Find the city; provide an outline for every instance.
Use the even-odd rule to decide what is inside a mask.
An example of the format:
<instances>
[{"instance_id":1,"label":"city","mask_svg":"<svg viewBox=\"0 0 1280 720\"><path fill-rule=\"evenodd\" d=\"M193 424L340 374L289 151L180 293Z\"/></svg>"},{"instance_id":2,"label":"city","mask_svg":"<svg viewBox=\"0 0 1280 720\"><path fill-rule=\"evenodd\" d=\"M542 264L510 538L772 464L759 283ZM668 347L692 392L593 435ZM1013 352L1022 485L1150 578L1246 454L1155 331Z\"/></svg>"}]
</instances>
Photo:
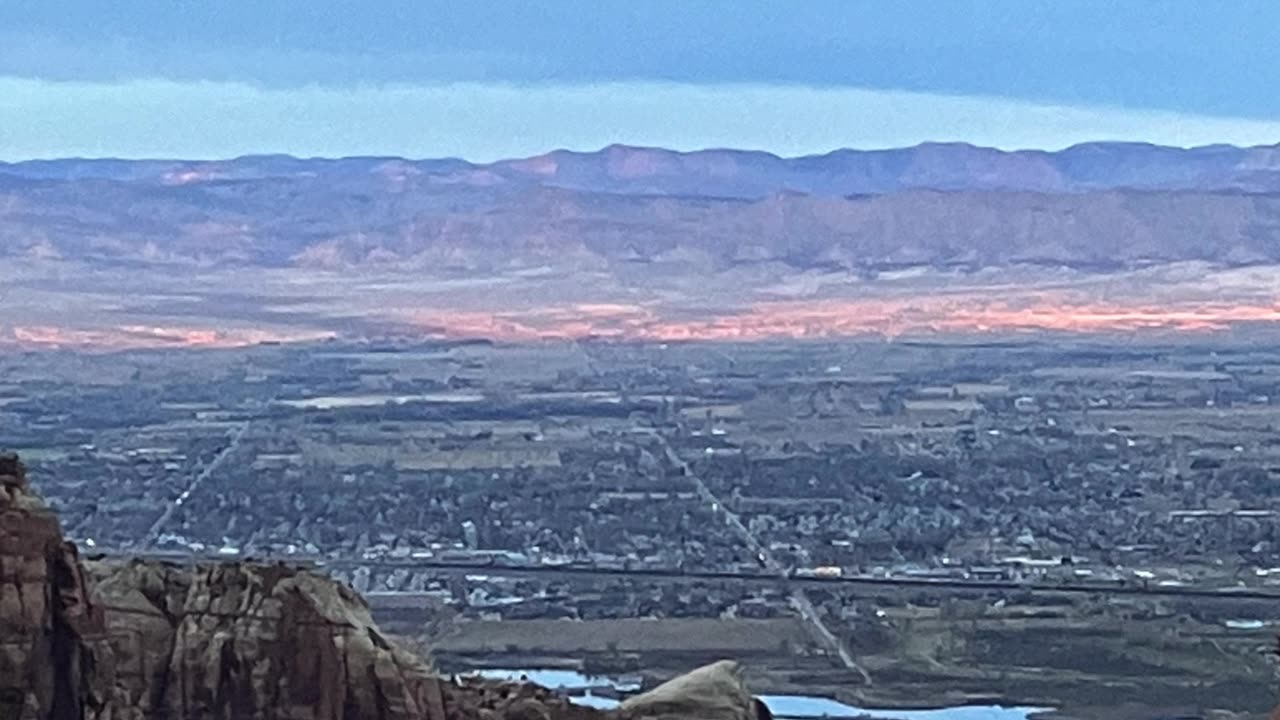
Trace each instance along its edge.
<instances>
[{"instance_id":1,"label":"city","mask_svg":"<svg viewBox=\"0 0 1280 720\"><path fill-rule=\"evenodd\" d=\"M383 625L429 647L447 670L568 662L606 672L678 673L690 658L752 657L753 686L901 703L986 697L998 676L1005 701L1114 704L1135 681L1176 701L1181 684L1240 702L1244 676L1263 669L1280 591L1275 536L1278 410L1280 359L1261 336L1240 333L1236 343L1153 340L1144 345L1051 335L930 341L862 339L774 343L473 342L396 340L108 353L92 356L47 351L3 358L0 445L17 449L69 535L92 557L150 556L175 562L258 559L310 565L364 593ZM1036 633L1053 633L1056 649L1046 655ZM1074 690L1081 676L1095 681L1089 698ZM640 634L625 623L653 622Z\"/></svg>"}]
</instances>

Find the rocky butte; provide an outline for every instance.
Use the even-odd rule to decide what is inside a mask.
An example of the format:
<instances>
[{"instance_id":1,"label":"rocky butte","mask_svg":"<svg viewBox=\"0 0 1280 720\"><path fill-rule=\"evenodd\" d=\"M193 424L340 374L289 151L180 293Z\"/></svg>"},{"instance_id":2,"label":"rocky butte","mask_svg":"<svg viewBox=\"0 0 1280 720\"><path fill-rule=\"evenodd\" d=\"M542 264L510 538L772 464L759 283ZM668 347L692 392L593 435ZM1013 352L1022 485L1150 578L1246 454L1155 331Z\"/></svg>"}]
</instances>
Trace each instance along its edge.
<instances>
[{"instance_id":1,"label":"rocky butte","mask_svg":"<svg viewBox=\"0 0 1280 720\"><path fill-rule=\"evenodd\" d=\"M0 720L560 720L625 720L697 718L704 720L764 720L769 712L746 691L737 664L726 661L707 666L623 703L617 710L606 712L570 704L567 699L537 686L442 678L424 660L400 648L375 626L363 598L347 587L303 568L236 561L190 568L144 560L109 563L86 562L62 535L56 516L29 487L22 464L15 455L0 455Z\"/></svg>"}]
</instances>

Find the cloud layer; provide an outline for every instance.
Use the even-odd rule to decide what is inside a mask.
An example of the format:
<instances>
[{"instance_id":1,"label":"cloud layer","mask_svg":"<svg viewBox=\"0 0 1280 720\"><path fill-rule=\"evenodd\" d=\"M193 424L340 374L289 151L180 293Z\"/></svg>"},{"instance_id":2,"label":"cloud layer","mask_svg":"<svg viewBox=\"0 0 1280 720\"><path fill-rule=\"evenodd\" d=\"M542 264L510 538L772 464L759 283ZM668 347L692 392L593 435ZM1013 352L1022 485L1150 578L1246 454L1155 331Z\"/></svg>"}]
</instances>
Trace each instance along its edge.
<instances>
[{"instance_id":1,"label":"cloud layer","mask_svg":"<svg viewBox=\"0 0 1280 720\"><path fill-rule=\"evenodd\" d=\"M1280 26L1280 5L1270 0L1234 0L1224 3L1118 3L1113 0L908 0L904 2L735 0L649 0L627 3L584 0L514 3L507 0L385 0L372 4L335 0L221 0L204 4L166 0L8 0L0 4L0 76L99 82L155 78L182 81L242 82L263 87L337 86L465 82L554 83L669 82L702 85L742 83L888 89L955 95L994 96L1076 105L1118 105L1264 119L1280 115L1273 68L1280 64L1274 27Z\"/></svg>"}]
</instances>

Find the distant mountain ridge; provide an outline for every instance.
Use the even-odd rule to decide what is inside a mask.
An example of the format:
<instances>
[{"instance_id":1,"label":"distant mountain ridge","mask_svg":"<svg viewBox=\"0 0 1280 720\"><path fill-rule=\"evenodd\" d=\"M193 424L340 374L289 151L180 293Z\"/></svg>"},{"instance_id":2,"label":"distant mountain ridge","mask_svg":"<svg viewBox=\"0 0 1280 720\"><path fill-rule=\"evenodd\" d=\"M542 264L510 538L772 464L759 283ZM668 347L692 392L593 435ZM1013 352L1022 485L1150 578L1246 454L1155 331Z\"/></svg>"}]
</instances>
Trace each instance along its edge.
<instances>
[{"instance_id":1,"label":"distant mountain ridge","mask_svg":"<svg viewBox=\"0 0 1280 720\"><path fill-rule=\"evenodd\" d=\"M212 161L89 159L37 160L0 164L0 173L27 179L64 180L98 179L177 184L206 180L259 180L271 178L351 178L371 174L427 176L441 183L481 186L541 186L619 194L685 195L753 199L785 191L826 196L893 193L908 190L1023 190L1043 192L1074 192L1111 189L1280 191L1280 145L1245 147L1214 145L1188 149L1129 142L1097 142L1077 145L1058 151L1025 150L1007 151L961 143L927 143L907 148L880 150L841 149L825 154L786 158L762 151L716 149L682 152L660 148L613 145L591 152L559 150L532 157L477 164L454 158L416 160L394 157L300 158L284 155L259 155Z\"/></svg>"},{"instance_id":2,"label":"distant mountain ridge","mask_svg":"<svg viewBox=\"0 0 1280 720\"><path fill-rule=\"evenodd\" d=\"M1094 143L1056 152L1010 152L952 144L929 144L901 150L847 151L790 160L759 152L712 150L687 153L615 145L593 153L558 151L537 157L479 165L456 159L415 161L393 158L298 159L286 156L256 156L209 162L166 160L61 160L24 162L0 167L0 256L156 265L162 263L335 268L367 266L478 271L548 265L600 269L638 263L666 263L672 272L702 272L747 263L774 262L797 268L865 270L926 265L975 269L1027 263L1102 269L1185 261L1238 265L1280 263L1280 147L1212 146L1187 150L1135 144Z\"/></svg>"}]
</instances>

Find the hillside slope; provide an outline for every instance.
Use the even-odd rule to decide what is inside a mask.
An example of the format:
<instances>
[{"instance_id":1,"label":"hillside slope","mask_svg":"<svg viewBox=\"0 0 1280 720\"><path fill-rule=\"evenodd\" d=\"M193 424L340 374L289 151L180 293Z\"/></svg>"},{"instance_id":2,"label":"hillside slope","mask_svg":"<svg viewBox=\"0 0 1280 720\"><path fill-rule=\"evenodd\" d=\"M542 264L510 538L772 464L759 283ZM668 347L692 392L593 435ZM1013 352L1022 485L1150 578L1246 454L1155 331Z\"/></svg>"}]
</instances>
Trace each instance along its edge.
<instances>
[{"instance_id":1,"label":"hillside slope","mask_svg":"<svg viewBox=\"0 0 1280 720\"><path fill-rule=\"evenodd\" d=\"M551 264L591 267L658 260L677 252L720 266L775 260L796 267L871 268L900 265L997 267L1025 262L1093 268L1195 260L1234 265L1280 261L1280 194L1189 191L1104 191L1073 193L921 190L846 198L784 193L753 200L619 195L540 187L514 189L442 185L421 177L394 179L370 175L338 183L318 178L281 178L193 183L177 186L102 180L55 181L12 179L0 182L0 256L148 265L162 263L340 267L363 266L481 269Z\"/></svg>"}]
</instances>

